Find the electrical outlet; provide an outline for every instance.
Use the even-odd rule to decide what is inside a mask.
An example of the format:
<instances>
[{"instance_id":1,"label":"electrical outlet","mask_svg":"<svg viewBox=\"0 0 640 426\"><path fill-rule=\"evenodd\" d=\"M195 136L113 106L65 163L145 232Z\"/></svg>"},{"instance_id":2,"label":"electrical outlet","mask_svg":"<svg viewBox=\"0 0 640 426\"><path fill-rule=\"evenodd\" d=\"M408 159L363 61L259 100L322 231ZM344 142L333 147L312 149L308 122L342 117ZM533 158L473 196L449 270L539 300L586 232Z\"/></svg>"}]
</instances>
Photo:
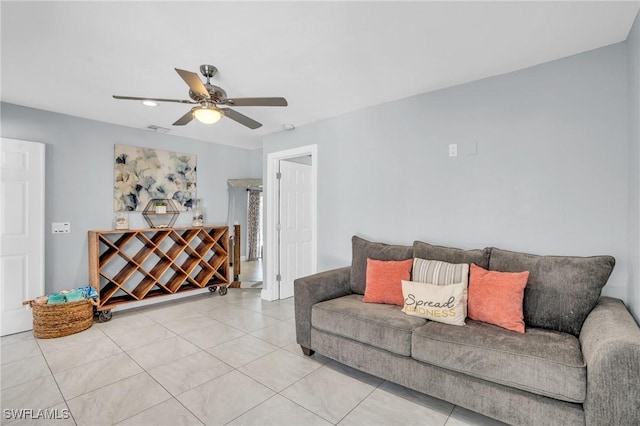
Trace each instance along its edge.
<instances>
[{"instance_id":1,"label":"electrical outlet","mask_svg":"<svg viewBox=\"0 0 640 426\"><path fill-rule=\"evenodd\" d=\"M51 224L51 232L54 234L66 233L70 233L71 231L70 226L70 222L55 222Z\"/></svg>"},{"instance_id":2,"label":"electrical outlet","mask_svg":"<svg viewBox=\"0 0 640 426\"><path fill-rule=\"evenodd\" d=\"M449 144L449 157L457 157L458 153L458 148L457 144Z\"/></svg>"}]
</instances>

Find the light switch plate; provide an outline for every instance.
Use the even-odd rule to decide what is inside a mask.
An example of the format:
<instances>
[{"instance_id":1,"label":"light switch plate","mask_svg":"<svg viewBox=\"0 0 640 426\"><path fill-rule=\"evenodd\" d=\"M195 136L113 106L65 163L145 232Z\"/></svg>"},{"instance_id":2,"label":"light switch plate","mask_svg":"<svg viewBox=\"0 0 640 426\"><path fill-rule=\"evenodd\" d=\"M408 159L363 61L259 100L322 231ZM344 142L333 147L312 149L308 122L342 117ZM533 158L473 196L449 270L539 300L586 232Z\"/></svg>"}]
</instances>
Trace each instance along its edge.
<instances>
[{"instance_id":1,"label":"light switch plate","mask_svg":"<svg viewBox=\"0 0 640 426\"><path fill-rule=\"evenodd\" d=\"M66 233L70 233L71 231L70 226L70 222L55 222L51 224L51 232L54 234Z\"/></svg>"}]
</instances>

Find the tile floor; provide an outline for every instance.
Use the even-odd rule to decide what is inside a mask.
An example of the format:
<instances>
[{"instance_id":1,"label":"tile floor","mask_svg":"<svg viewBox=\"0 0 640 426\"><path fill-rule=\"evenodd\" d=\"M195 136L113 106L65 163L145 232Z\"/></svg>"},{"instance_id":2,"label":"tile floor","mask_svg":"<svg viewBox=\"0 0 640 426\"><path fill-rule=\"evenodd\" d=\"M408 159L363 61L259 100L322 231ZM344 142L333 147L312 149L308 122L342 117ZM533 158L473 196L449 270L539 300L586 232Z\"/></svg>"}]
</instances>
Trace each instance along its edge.
<instances>
[{"instance_id":1,"label":"tile floor","mask_svg":"<svg viewBox=\"0 0 640 426\"><path fill-rule=\"evenodd\" d=\"M241 282L241 288L262 288L263 283L262 282L263 269L262 258L254 261L241 261L241 272L239 278Z\"/></svg>"},{"instance_id":2,"label":"tile floor","mask_svg":"<svg viewBox=\"0 0 640 426\"><path fill-rule=\"evenodd\" d=\"M440 400L431 398L355 370L321 356L304 357L295 341L293 299L271 302L261 301L259 289L230 289L225 296L209 292L166 303L114 312L113 319L77 334L57 339L34 339L31 331L1 338L1 391L2 424L103 425L329 425L496 425L500 423ZM17 419L10 409L33 409ZM48 415L58 419L43 420ZM37 421L27 417L41 417Z\"/></svg>"}]
</instances>

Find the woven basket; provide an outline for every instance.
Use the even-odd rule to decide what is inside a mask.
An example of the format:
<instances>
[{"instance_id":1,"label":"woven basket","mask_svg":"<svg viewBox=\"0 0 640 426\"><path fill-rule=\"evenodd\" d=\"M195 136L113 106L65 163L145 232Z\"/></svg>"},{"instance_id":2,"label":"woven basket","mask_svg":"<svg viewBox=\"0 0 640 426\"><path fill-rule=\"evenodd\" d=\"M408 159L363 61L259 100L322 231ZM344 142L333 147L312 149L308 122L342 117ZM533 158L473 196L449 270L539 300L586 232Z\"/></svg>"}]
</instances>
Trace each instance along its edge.
<instances>
[{"instance_id":1,"label":"woven basket","mask_svg":"<svg viewBox=\"0 0 640 426\"><path fill-rule=\"evenodd\" d=\"M61 337L73 334L87 329L91 327L93 323L93 308L96 302L92 299L86 299L75 302L71 302L58 304L38 304L33 301L28 301L23 303L31 305L33 316L33 333L35 337L44 339Z\"/></svg>"}]
</instances>

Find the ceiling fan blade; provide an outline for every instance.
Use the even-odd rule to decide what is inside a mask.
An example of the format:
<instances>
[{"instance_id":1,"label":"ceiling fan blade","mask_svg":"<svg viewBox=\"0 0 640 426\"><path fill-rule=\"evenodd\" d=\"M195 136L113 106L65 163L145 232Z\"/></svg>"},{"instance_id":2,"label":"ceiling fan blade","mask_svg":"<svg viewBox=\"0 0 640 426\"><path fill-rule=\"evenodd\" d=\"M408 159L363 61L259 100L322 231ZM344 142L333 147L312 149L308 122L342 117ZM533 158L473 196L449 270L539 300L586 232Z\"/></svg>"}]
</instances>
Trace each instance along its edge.
<instances>
[{"instance_id":1,"label":"ceiling fan blade","mask_svg":"<svg viewBox=\"0 0 640 426\"><path fill-rule=\"evenodd\" d=\"M188 85L190 87L191 91L204 98L209 99L210 95L202 82L197 74L192 72L175 68L176 71L181 77Z\"/></svg>"},{"instance_id":2,"label":"ceiling fan blade","mask_svg":"<svg viewBox=\"0 0 640 426\"><path fill-rule=\"evenodd\" d=\"M251 129L256 129L262 126L262 124L234 110L227 108L220 109L224 112L225 116Z\"/></svg>"},{"instance_id":3,"label":"ceiling fan blade","mask_svg":"<svg viewBox=\"0 0 640 426\"><path fill-rule=\"evenodd\" d=\"M258 98L240 98L226 99L225 104L232 106L282 106L280 107L288 106L287 100L282 97L262 97Z\"/></svg>"},{"instance_id":4,"label":"ceiling fan blade","mask_svg":"<svg viewBox=\"0 0 640 426\"><path fill-rule=\"evenodd\" d=\"M193 110L191 110L185 114L175 122L172 124L175 126L182 126L187 124L193 120Z\"/></svg>"},{"instance_id":5,"label":"ceiling fan blade","mask_svg":"<svg viewBox=\"0 0 640 426\"><path fill-rule=\"evenodd\" d=\"M123 96L113 95L113 98L123 100L137 100L142 101L146 100L162 102L171 102L180 103L195 104L196 102L189 100L181 100L171 99L157 98L141 97L137 97Z\"/></svg>"}]
</instances>

